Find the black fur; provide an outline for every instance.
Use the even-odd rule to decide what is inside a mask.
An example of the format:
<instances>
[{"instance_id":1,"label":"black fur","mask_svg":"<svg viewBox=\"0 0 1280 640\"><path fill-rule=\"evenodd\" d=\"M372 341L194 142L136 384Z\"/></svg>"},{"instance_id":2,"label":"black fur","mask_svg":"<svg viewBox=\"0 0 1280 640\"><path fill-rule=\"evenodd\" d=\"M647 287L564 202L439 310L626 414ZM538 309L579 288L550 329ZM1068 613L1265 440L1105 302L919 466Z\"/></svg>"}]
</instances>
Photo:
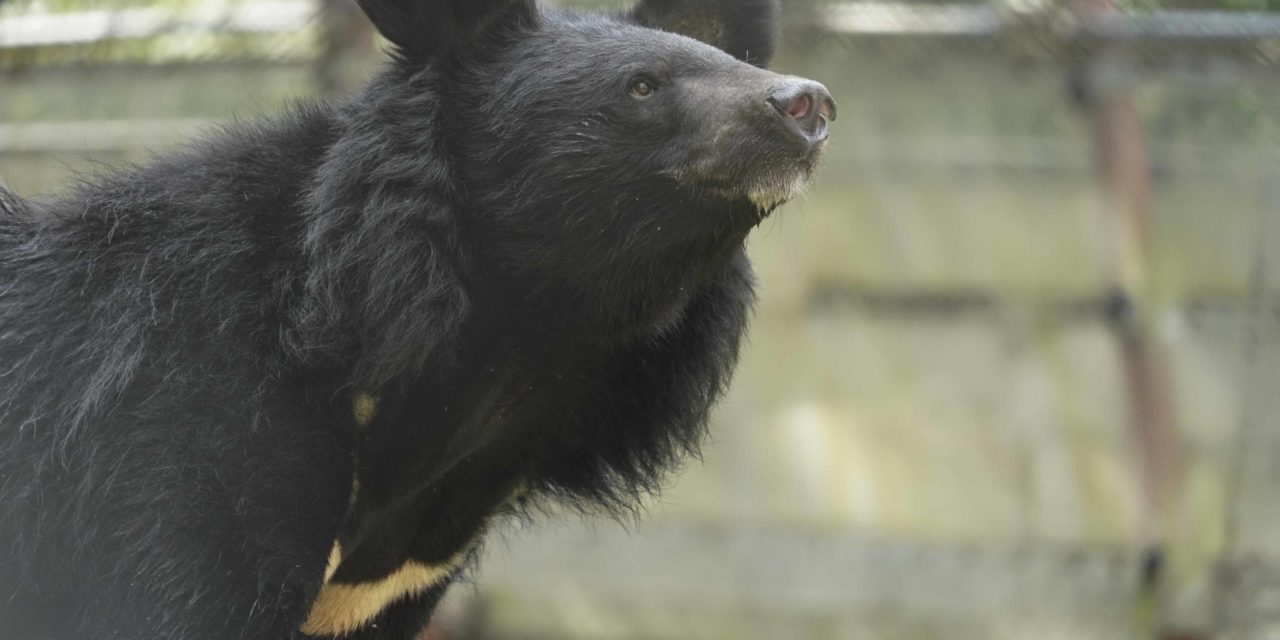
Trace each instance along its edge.
<instances>
[{"instance_id":1,"label":"black fur","mask_svg":"<svg viewBox=\"0 0 1280 640\"><path fill-rule=\"evenodd\" d=\"M16 195L4 188L3 184L0 184L0 215L13 216L25 215L27 204Z\"/></svg>"},{"instance_id":2,"label":"black fur","mask_svg":"<svg viewBox=\"0 0 1280 640\"><path fill-rule=\"evenodd\" d=\"M536 21L536 11L532 4L518 0L487 0L472 2L426 2L419 0L356 0L380 32L404 54L412 58L423 58L442 55L457 47L467 44L496 23L503 28L510 29L531 24Z\"/></svg>"},{"instance_id":3,"label":"black fur","mask_svg":"<svg viewBox=\"0 0 1280 640\"><path fill-rule=\"evenodd\" d=\"M722 49L735 57L761 67L767 66L774 56L778 35L780 10L777 0L651 0L640 4L632 10L631 16L638 24L682 34L702 41Z\"/></svg>"},{"instance_id":4,"label":"black fur","mask_svg":"<svg viewBox=\"0 0 1280 640\"><path fill-rule=\"evenodd\" d=\"M300 107L271 122L236 126L142 168L86 182L60 200L30 204L0 189L0 639L299 639L335 539L343 551L333 584L357 585L380 580L408 561L436 566L471 550L495 514L542 498L586 508L627 509L701 439L711 407L728 383L753 295L743 238L812 168L821 146L799 142L764 99L781 78L692 40L636 25L681 31L696 18L716 22L717 43L744 60L767 61L776 14L771 4L715 2L651 0L624 18L539 12L529 2L363 0L365 9L400 53L364 91L340 104ZM447 582L394 603L349 637L410 639L425 625ZM365 394L378 398L368 425L356 419L352 405ZM658 87L652 96L637 94L637 77Z\"/></svg>"}]
</instances>

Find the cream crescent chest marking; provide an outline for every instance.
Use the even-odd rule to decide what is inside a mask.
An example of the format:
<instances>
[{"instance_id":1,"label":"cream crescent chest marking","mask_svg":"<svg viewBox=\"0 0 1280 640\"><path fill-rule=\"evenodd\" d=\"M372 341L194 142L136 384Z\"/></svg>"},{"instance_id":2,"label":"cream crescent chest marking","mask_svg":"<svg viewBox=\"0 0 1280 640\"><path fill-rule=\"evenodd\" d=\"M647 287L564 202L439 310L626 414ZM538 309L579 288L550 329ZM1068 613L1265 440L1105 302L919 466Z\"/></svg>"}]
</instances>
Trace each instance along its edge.
<instances>
[{"instance_id":1,"label":"cream crescent chest marking","mask_svg":"<svg viewBox=\"0 0 1280 640\"><path fill-rule=\"evenodd\" d=\"M339 568L343 558L341 545L335 540L324 573L324 581L305 622L299 627L303 633L315 636L342 636L360 629L371 622L391 604L422 593L442 583L464 563L475 543L468 544L443 563L431 565L412 560L407 561L398 569L380 580L353 584L335 583L331 581ZM358 393L352 399L352 413L358 429L366 429L377 415L377 398L367 393ZM514 501L527 491L522 482L514 488L507 502ZM354 503L359 484L358 477L353 477L352 502Z\"/></svg>"},{"instance_id":2,"label":"cream crescent chest marking","mask_svg":"<svg viewBox=\"0 0 1280 640\"><path fill-rule=\"evenodd\" d=\"M330 580L340 564L341 548L335 543L326 572L325 582L315 600L301 631L309 635L322 635L341 636L357 630L368 624L391 604L422 593L444 581L463 563L469 552L469 547L456 554L445 563L430 565L410 560L393 573L378 581L353 584L334 583Z\"/></svg>"},{"instance_id":3,"label":"cream crescent chest marking","mask_svg":"<svg viewBox=\"0 0 1280 640\"><path fill-rule=\"evenodd\" d=\"M431 565L411 560L407 561L398 569L380 580L353 584L333 583L332 579L342 562L342 546L335 540L324 573L324 581L300 630L308 635L325 636L341 636L357 630L368 624L390 605L400 600L420 594L441 583L461 565L469 552L470 544L444 563ZM377 416L377 397L361 391L352 397L351 412L358 430L366 430ZM351 502L355 501L359 485L359 478L353 476Z\"/></svg>"}]
</instances>

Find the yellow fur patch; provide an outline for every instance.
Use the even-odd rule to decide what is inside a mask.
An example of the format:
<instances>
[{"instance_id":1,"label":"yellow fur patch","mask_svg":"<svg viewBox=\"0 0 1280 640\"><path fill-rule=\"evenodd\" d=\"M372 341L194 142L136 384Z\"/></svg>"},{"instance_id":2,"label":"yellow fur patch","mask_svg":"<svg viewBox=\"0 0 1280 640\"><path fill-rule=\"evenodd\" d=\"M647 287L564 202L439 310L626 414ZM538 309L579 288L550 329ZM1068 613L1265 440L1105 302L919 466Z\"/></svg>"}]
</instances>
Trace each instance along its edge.
<instances>
[{"instance_id":1,"label":"yellow fur patch","mask_svg":"<svg viewBox=\"0 0 1280 640\"><path fill-rule=\"evenodd\" d=\"M444 581L463 563L473 545L469 545L442 564L428 565L410 560L393 573L378 581L353 584L338 584L331 581L342 563L342 547L335 540L324 573L324 583L313 603L307 619L299 628L304 634L315 636L343 636L358 630L371 622L391 604L426 591ZM359 429L367 428L376 417L377 398L363 391L352 398L352 414ZM359 489L359 478L353 475L351 501L354 505ZM527 490L521 483L514 490L509 500L515 500Z\"/></svg>"},{"instance_id":2,"label":"yellow fur patch","mask_svg":"<svg viewBox=\"0 0 1280 640\"><path fill-rule=\"evenodd\" d=\"M376 416L377 410L377 399L370 394L361 392L355 395L352 402L352 412L358 428L363 429L367 428L372 422Z\"/></svg>"},{"instance_id":3,"label":"yellow fur patch","mask_svg":"<svg viewBox=\"0 0 1280 640\"><path fill-rule=\"evenodd\" d=\"M335 541L324 573L324 582L327 583L336 572L341 562L342 557L341 550L341 545Z\"/></svg>"},{"instance_id":4,"label":"yellow fur patch","mask_svg":"<svg viewBox=\"0 0 1280 640\"><path fill-rule=\"evenodd\" d=\"M326 581L313 604L307 620L301 627L302 632L311 635L341 636L357 630L370 622L388 606L402 599L421 593L445 580L465 559L468 550L463 550L443 564L429 566L415 561L408 561L401 568L379 581L355 584L337 584L329 582L340 561L340 549L336 543L326 572Z\"/></svg>"}]
</instances>

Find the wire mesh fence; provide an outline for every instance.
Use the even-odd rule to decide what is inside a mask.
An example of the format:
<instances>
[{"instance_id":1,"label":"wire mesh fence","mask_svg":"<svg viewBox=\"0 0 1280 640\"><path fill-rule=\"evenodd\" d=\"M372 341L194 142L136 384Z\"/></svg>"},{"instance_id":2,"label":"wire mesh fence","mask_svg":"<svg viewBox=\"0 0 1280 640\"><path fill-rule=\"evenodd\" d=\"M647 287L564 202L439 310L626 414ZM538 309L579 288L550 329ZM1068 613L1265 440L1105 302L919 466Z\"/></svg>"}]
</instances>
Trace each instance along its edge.
<instances>
[{"instance_id":1,"label":"wire mesh fence","mask_svg":"<svg viewBox=\"0 0 1280 640\"><path fill-rule=\"evenodd\" d=\"M841 103L839 125L815 190L764 229L751 248L760 272L763 298L735 390L720 412L705 464L690 469L633 532L604 524L512 531L493 543L472 587L457 589L435 633L491 638L1280 638L1280 400L1280 16L1271 2L811 2L789 2L780 69L823 80ZM0 177L25 193L50 192L72 170L141 157L225 117L273 110L297 95L329 94L353 85L374 64L376 44L346 3L114 3L107 8L68 1L0 5Z\"/></svg>"}]
</instances>

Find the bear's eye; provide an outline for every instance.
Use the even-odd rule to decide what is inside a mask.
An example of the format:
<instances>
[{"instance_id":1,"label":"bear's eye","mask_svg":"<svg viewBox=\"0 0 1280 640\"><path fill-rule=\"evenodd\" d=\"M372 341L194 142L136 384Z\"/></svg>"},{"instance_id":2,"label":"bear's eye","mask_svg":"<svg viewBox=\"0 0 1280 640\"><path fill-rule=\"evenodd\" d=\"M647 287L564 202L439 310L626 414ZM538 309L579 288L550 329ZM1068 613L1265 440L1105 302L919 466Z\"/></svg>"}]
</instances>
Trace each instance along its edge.
<instances>
[{"instance_id":1,"label":"bear's eye","mask_svg":"<svg viewBox=\"0 0 1280 640\"><path fill-rule=\"evenodd\" d=\"M638 99L642 99L647 98L654 94L657 90L656 85L653 81L645 77L637 77L630 82L628 91L631 96Z\"/></svg>"}]
</instances>

